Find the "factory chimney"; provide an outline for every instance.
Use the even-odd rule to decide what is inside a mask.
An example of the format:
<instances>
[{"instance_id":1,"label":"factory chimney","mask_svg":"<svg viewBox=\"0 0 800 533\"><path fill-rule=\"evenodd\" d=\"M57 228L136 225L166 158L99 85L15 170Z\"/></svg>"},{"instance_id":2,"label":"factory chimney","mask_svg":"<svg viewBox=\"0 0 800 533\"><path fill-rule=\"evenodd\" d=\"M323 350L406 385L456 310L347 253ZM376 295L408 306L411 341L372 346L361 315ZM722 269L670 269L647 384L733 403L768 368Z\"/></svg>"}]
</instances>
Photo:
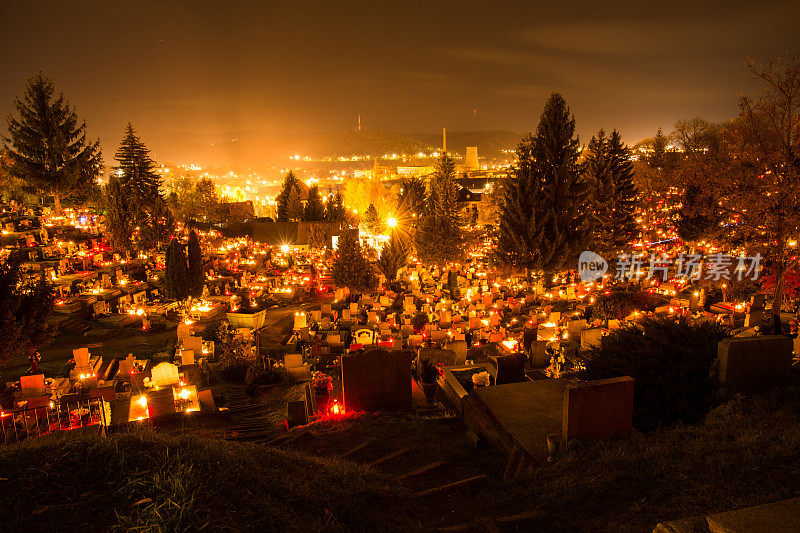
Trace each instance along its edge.
<instances>
[{"instance_id":1,"label":"factory chimney","mask_svg":"<svg viewBox=\"0 0 800 533\"><path fill-rule=\"evenodd\" d=\"M446 141L446 128L443 128L442 152L446 154L447 150Z\"/></svg>"}]
</instances>

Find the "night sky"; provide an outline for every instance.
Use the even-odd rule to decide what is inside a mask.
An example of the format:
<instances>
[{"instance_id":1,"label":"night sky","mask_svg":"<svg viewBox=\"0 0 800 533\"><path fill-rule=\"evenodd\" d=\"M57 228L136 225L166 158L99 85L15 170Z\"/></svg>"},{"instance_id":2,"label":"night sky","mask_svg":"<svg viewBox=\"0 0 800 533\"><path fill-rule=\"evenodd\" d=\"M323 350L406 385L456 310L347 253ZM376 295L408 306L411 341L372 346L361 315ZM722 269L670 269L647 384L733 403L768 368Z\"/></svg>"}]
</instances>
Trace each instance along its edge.
<instances>
[{"instance_id":1,"label":"night sky","mask_svg":"<svg viewBox=\"0 0 800 533\"><path fill-rule=\"evenodd\" d=\"M108 154L117 146L124 124L130 119L162 159L170 159L171 142L188 135L226 136L243 132L335 132L354 128L356 112L361 114L364 127L378 131L423 132L496 129L522 132L534 129L547 94L558 89L572 106L583 142L601 126L619 129L631 144L663 127L668 131L676 120L699 115L715 121L735 115L737 92L754 87L744 71L747 57L763 60L800 50L800 1L585 3L524 1L515 3L477 2L256 2L252 1L132 2L48 2L5 0L1 1L3 74L0 84L0 112L5 117L29 76L39 70L52 77L88 123L90 137L100 137Z\"/></svg>"}]
</instances>

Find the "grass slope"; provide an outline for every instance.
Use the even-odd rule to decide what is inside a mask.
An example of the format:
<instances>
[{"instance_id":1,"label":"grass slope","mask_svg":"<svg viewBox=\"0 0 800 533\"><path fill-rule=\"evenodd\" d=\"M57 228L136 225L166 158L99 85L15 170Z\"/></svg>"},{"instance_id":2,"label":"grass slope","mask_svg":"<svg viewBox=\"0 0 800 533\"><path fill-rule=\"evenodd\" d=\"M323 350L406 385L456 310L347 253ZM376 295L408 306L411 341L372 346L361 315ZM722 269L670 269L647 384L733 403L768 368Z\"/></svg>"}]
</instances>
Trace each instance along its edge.
<instances>
[{"instance_id":1,"label":"grass slope","mask_svg":"<svg viewBox=\"0 0 800 533\"><path fill-rule=\"evenodd\" d=\"M173 436L145 431L99 439L85 435L0 448L0 530L28 531L132 529L173 531L209 529L307 531L364 530L411 530L473 522L530 511L539 511L520 531L651 531L657 522L767 503L800 495L800 387L786 387L761 395L736 399L713 410L703 424L633 437L626 441L569 445L555 462L538 465L528 475L507 483L501 478L505 459L497 451L474 448L457 419L424 419L407 416L361 415L316 424L320 437L295 440L283 450L186 436ZM490 475L486 485L434 497L409 500L410 493L481 473ZM388 477L440 459L448 464L426 477L399 486ZM407 446L411 452L371 470L360 465ZM375 443L345 460L329 458L368 439Z\"/></svg>"},{"instance_id":2,"label":"grass slope","mask_svg":"<svg viewBox=\"0 0 800 533\"><path fill-rule=\"evenodd\" d=\"M293 452L186 436L166 436L143 430L133 434L121 434L102 439L91 436L39 441L0 450L0 489L4 495L0 513L0 529L12 531L137 530L146 531L219 530L333 531L346 529L355 524L367 529L387 529L387 523L402 529L406 526L402 517L387 515L388 509L397 509L396 496L381 479L352 463L311 457Z\"/></svg>"}]
</instances>

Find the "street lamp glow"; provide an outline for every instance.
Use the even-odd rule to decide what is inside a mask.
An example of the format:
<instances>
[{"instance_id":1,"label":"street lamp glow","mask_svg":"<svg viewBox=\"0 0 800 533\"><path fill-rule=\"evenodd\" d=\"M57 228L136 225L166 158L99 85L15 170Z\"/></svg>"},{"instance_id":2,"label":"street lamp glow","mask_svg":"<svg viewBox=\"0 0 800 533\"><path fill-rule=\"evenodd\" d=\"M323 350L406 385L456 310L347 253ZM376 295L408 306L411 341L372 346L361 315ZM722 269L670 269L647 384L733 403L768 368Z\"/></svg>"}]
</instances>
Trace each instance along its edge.
<instances>
[{"instance_id":1,"label":"street lamp glow","mask_svg":"<svg viewBox=\"0 0 800 533\"><path fill-rule=\"evenodd\" d=\"M390 216L387 219L386 223L389 228L395 228L397 225L397 221L394 217Z\"/></svg>"},{"instance_id":2,"label":"street lamp glow","mask_svg":"<svg viewBox=\"0 0 800 533\"><path fill-rule=\"evenodd\" d=\"M280 248L282 253L286 254L287 253L289 252L289 245L287 244L282 244Z\"/></svg>"}]
</instances>

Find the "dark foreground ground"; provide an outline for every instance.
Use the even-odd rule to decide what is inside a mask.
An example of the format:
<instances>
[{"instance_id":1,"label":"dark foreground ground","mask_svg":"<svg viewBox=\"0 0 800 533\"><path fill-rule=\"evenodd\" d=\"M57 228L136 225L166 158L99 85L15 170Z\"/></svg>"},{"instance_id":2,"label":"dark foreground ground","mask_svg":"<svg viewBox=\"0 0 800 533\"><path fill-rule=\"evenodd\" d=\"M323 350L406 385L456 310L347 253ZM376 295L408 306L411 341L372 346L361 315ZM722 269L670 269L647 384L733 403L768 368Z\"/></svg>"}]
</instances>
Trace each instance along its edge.
<instances>
[{"instance_id":1,"label":"dark foreground ground","mask_svg":"<svg viewBox=\"0 0 800 533\"><path fill-rule=\"evenodd\" d=\"M169 531L209 529L304 531L419 530L465 523L480 531L494 518L531 512L516 528L526 531L650 531L657 522L771 502L800 495L800 388L790 387L759 396L736 399L712 411L704 424L634 437L628 441L571 446L553 463L537 466L530 474L512 481L503 481L504 456L474 446L457 419L362 415L317 423L293 441L269 446L224 441L210 429L177 428L157 433L146 428L102 438L95 435L70 435L0 448L0 528L4 531L128 530ZM422 490L485 473L488 478L465 489L438 495L415 497ZM445 464L420 477L399 481L396 476L439 460ZM408 450L374 467L370 463L392 452ZM341 456L366 441L367 445L345 457Z\"/></svg>"}]
</instances>

